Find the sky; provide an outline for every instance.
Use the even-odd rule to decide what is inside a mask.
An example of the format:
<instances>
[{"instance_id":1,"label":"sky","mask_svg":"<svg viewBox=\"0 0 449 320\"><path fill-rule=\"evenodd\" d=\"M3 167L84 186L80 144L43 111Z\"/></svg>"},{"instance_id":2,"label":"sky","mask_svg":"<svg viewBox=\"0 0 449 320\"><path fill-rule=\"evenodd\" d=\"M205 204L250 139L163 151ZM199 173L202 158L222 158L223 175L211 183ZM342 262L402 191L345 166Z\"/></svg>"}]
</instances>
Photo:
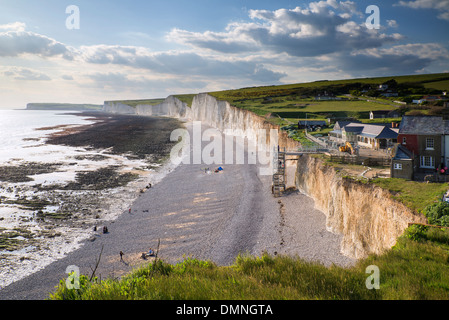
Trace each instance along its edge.
<instances>
[{"instance_id":1,"label":"sky","mask_svg":"<svg viewBox=\"0 0 449 320\"><path fill-rule=\"evenodd\" d=\"M32 102L88 103L101 104L107 100L164 98L172 94L196 93L245 87L355 78L449 72L449 0L372 0L350 1L324 0L320 1L282 0L178 0L174 1L132 0L0 0L0 108L22 108Z\"/></svg>"}]
</instances>

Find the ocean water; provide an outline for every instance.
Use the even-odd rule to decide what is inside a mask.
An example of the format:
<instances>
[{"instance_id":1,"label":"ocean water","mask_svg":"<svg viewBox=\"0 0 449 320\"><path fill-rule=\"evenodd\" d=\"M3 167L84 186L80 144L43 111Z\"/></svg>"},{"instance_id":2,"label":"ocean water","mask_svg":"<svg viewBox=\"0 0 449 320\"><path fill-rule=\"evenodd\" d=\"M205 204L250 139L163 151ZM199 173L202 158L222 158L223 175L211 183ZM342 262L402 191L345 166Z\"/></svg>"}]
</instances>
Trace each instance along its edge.
<instances>
[{"instance_id":1,"label":"ocean water","mask_svg":"<svg viewBox=\"0 0 449 320\"><path fill-rule=\"evenodd\" d=\"M45 111L23 110L0 110L0 163L4 163L16 159L25 159L28 161L33 161L33 159L44 159L46 154L50 160L54 159L56 153L60 150L66 150L66 148L59 148L56 146L43 146L42 142L46 135L60 130L56 129L42 131L35 129L53 127L61 125L69 125L73 126L91 124L94 122L86 117L77 116L63 111Z\"/></svg>"},{"instance_id":2,"label":"ocean water","mask_svg":"<svg viewBox=\"0 0 449 320\"><path fill-rule=\"evenodd\" d=\"M43 268L52 262L79 248L82 241L94 235L92 225L106 224L119 216L134 202L142 189L150 183L154 185L165 177L176 165L169 163L164 165L154 164L153 169L148 169L149 162L142 160L131 160L125 155L110 154L107 150L94 150L87 148L45 144L48 135L62 130L66 128L95 123L90 117L77 115L70 111L0 110L0 168L24 166L30 163L59 164L53 172L31 175L31 181L17 182L0 181L0 240L19 230L19 235L7 240L18 245L15 250L0 248L0 290L7 285ZM109 166L118 166L121 173L137 173L140 177L125 186L98 191L71 191L57 190L52 192L36 188L36 186L49 187L74 181L77 172L92 171ZM83 199L87 202L93 199L91 209L102 213L93 216L77 217L76 223L36 219L36 210L31 210L16 203L18 199L50 199L50 204L40 209L46 213L57 213L63 211L69 196L76 200ZM103 155L101 160L94 160L92 156Z\"/></svg>"}]
</instances>

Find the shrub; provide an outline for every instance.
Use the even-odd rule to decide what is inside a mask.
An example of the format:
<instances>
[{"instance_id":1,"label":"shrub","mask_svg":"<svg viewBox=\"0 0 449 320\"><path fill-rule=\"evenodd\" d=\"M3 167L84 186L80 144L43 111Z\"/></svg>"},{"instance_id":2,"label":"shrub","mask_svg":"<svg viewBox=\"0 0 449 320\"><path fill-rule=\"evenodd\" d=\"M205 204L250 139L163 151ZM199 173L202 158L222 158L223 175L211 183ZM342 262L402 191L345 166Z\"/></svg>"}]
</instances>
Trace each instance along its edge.
<instances>
[{"instance_id":1,"label":"shrub","mask_svg":"<svg viewBox=\"0 0 449 320\"><path fill-rule=\"evenodd\" d=\"M435 203L426 207L423 212L426 217L427 217L430 224L449 227L449 203L441 201L437 203Z\"/></svg>"}]
</instances>

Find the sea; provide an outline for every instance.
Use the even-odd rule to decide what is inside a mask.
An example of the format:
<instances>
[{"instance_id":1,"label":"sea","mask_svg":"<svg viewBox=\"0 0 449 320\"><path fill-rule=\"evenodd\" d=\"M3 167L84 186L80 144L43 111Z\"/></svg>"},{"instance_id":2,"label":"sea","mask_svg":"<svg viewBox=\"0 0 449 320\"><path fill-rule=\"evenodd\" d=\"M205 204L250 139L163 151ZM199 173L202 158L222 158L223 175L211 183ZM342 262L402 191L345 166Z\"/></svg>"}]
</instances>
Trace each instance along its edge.
<instances>
[{"instance_id":1,"label":"sea","mask_svg":"<svg viewBox=\"0 0 449 320\"><path fill-rule=\"evenodd\" d=\"M131 205L146 186L157 183L177 165L169 163L152 165L149 170L147 161L140 159L133 159L124 155L111 154L104 150L94 150L90 148L45 144L48 135L60 132L64 129L95 124L96 120L90 116L71 111L23 110L0 110L0 289L41 269L56 260L79 248L83 241L93 236L93 226L104 224L115 219ZM98 191L74 191L54 190L50 186L66 184L74 180L77 172L91 171L115 165L122 172L137 172L139 178L130 182L125 186ZM38 211L57 215L69 201L85 201L85 210L95 211L99 214L77 217L76 222L47 219L38 219ZM28 181L18 182L5 181L3 175L10 170L30 165L30 163L48 166L55 164L57 169L30 175ZM25 203L36 200L49 200L39 210L29 207Z\"/></svg>"}]
</instances>

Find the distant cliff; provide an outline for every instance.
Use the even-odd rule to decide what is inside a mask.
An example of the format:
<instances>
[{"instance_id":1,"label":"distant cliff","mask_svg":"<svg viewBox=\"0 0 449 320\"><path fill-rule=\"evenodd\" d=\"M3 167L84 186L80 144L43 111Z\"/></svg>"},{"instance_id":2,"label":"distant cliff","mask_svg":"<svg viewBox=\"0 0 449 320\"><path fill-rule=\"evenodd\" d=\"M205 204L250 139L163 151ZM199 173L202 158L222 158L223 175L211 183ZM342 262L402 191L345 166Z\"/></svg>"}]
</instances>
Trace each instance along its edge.
<instances>
[{"instance_id":1,"label":"distant cliff","mask_svg":"<svg viewBox=\"0 0 449 320\"><path fill-rule=\"evenodd\" d=\"M27 110L59 110L82 111L100 111L103 109L103 105L85 104L78 104L56 103L30 103L28 104L27 105Z\"/></svg>"}]
</instances>

